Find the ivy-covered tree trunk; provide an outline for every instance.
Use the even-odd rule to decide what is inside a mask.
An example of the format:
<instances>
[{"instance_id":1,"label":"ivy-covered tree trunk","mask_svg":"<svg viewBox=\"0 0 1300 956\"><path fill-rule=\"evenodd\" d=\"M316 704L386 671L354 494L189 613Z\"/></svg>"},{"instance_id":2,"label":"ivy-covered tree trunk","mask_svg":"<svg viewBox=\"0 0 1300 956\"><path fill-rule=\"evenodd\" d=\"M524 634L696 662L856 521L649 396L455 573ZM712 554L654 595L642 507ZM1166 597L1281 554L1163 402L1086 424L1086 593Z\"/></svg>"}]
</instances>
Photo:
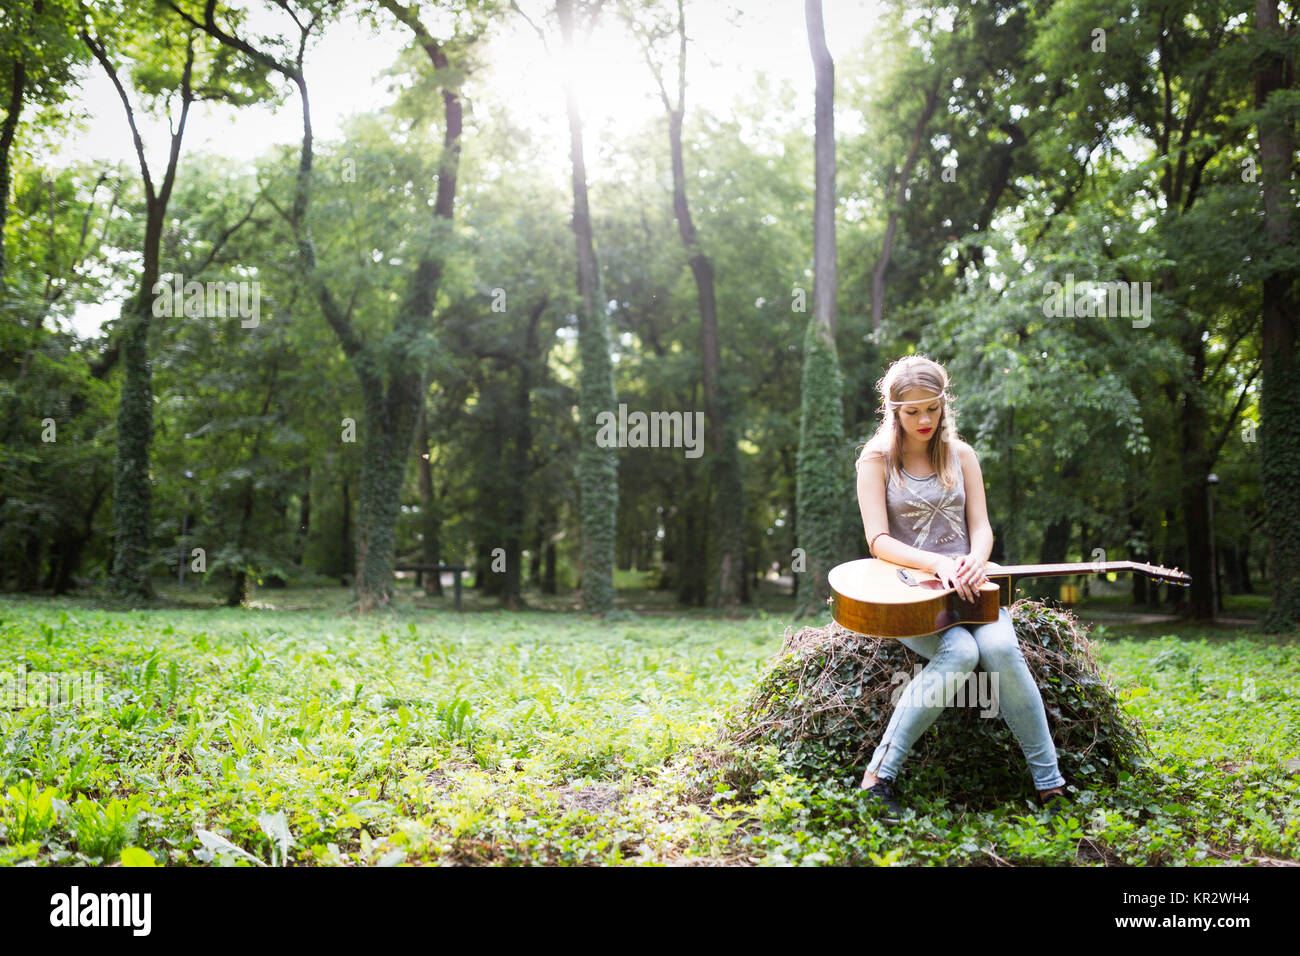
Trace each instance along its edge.
<instances>
[{"instance_id":1,"label":"ivy-covered tree trunk","mask_svg":"<svg viewBox=\"0 0 1300 956\"><path fill-rule=\"evenodd\" d=\"M152 527L151 513L150 452L152 441L152 375L148 347L154 285L159 281L161 244L164 219L176 175L188 111L194 97L191 80L195 57L192 39L187 42L179 86L181 107L177 126L171 136L168 163L161 183L156 189L144 153L133 110L125 90L103 46L84 28L79 36L107 74L123 104L134 138L146 198L146 218L139 291L122 310L121 355L124 375L118 413L114 463L113 506L115 529L115 556L110 586L118 596L148 599L153 593L149 577Z\"/></svg>"},{"instance_id":2,"label":"ivy-covered tree trunk","mask_svg":"<svg viewBox=\"0 0 1300 956\"><path fill-rule=\"evenodd\" d=\"M312 194L313 134L303 60L310 34L325 23L324 16L296 22L301 35L295 57L281 59L222 29L214 17L215 3L205 6L203 23L190 19L196 26L270 70L278 72L297 87L302 113L302 143L292 205L288 218L294 232L304 284L310 288L359 380L365 411L358 510L355 590L360 612L383 606L391 598L395 559L395 532L403 480L426 390L432 314L442 274L442 250L434 240L418 256L388 342L368 343L350 319L349 310L336 300L318 266L318 257L306 217ZM430 232L434 237L444 234L453 214L460 151L463 112L457 89L464 76L454 70L443 46L420 20L420 7L391 0L379 0L379 5L412 32L416 44L429 59L443 98L444 136Z\"/></svg>"},{"instance_id":3,"label":"ivy-covered tree trunk","mask_svg":"<svg viewBox=\"0 0 1300 956\"><path fill-rule=\"evenodd\" d=\"M1256 29L1262 46L1256 74L1256 106L1262 110L1258 125L1265 233L1280 264L1273 267L1263 280L1263 314L1260 448L1273 596L1265 626L1270 632L1291 629L1300 621L1300 458L1300 357L1297 353L1296 304L1293 294L1295 276L1286 263L1295 261L1290 174L1293 151L1292 121L1285 100L1288 75L1294 82L1296 64L1287 60L1276 0L1256 0Z\"/></svg>"},{"instance_id":4,"label":"ivy-covered tree trunk","mask_svg":"<svg viewBox=\"0 0 1300 956\"><path fill-rule=\"evenodd\" d=\"M802 575L796 565L794 574L801 582L798 591L798 616L824 614L829 596L828 571L842 560L837 551L843 536L843 516L842 497L852 485L845 473L842 398L842 375L833 345L827 343L816 319L808 323L804 344L805 358L803 375L800 444L797 461L797 546L803 550L805 565Z\"/></svg>"},{"instance_id":5,"label":"ivy-covered tree trunk","mask_svg":"<svg viewBox=\"0 0 1300 956\"><path fill-rule=\"evenodd\" d=\"M570 79L566 81L566 98L570 137L574 209L572 222L577 246L579 307L579 350L581 366L579 384L579 456L577 466L582 527L581 538L581 571L583 608L589 613L604 614L613 608L614 594L613 578L618 497L616 448L601 448L595 440L599 429L597 416L604 412L617 413L607 316L595 252L588 201L581 119L576 94ZM560 22L566 55L572 55L574 26L571 0L557 0L556 9Z\"/></svg>"},{"instance_id":6,"label":"ivy-covered tree trunk","mask_svg":"<svg viewBox=\"0 0 1300 956\"><path fill-rule=\"evenodd\" d=\"M422 252L411 275L408 293L394 324L394 339L400 344L386 355L387 387L383 387L372 357L365 350L334 306L331 323L342 340L360 380L367 417L358 508L357 594L359 610L365 612L385 605L392 594L396 547L395 533L404 476L424 403L429 373L424 338L428 334L443 268L442 251L435 246ZM432 210L436 233L453 219L464 113L458 91L460 80L443 47L420 19L418 7L382 0L381 5L412 32L439 79L443 101L444 135L436 198ZM299 84L306 109L305 85Z\"/></svg>"},{"instance_id":7,"label":"ivy-covered tree trunk","mask_svg":"<svg viewBox=\"0 0 1300 956\"><path fill-rule=\"evenodd\" d=\"M806 563L797 602L799 616L823 613L829 593L827 573L841 558L840 548L844 539L844 495L852 489L844 470L843 381L835 343L837 271L835 228L835 153L833 115L834 67L826 45L820 0L806 0L806 18L815 74L815 175L813 316L805 331L799 452L797 459L797 546L803 549Z\"/></svg>"},{"instance_id":8,"label":"ivy-covered tree trunk","mask_svg":"<svg viewBox=\"0 0 1300 956\"><path fill-rule=\"evenodd\" d=\"M357 595L359 611L364 613L384 606L392 596L396 547L395 533L406 467L414 440L425 380L422 371L408 371L383 389L376 381L367 381L362 385L366 415L362 452L363 457L358 496L357 545Z\"/></svg>"},{"instance_id":9,"label":"ivy-covered tree trunk","mask_svg":"<svg viewBox=\"0 0 1300 956\"><path fill-rule=\"evenodd\" d=\"M150 317L149 302L138 296L129 303L122 316L125 327L121 339L121 356L124 376L118 414L114 462L113 505L115 532L115 558L111 583L113 591L121 597L151 598L153 593L149 577L149 559L151 531L151 488L149 480L149 461L152 438L152 378L147 346ZM146 273L142 281L151 281ZM154 280L157 274L155 257Z\"/></svg>"},{"instance_id":10,"label":"ivy-covered tree trunk","mask_svg":"<svg viewBox=\"0 0 1300 956\"><path fill-rule=\"evenodd\" d=\"M9 97L4 120L0 127L0 296L7 302L4 292L6 288L6 264L5 225L7 221L8 203L11 182L10 163L11 150L23 105L26 80L26 66L20 49L12 56L11 75L9 79Z\"/></svg>"}]
</instances>

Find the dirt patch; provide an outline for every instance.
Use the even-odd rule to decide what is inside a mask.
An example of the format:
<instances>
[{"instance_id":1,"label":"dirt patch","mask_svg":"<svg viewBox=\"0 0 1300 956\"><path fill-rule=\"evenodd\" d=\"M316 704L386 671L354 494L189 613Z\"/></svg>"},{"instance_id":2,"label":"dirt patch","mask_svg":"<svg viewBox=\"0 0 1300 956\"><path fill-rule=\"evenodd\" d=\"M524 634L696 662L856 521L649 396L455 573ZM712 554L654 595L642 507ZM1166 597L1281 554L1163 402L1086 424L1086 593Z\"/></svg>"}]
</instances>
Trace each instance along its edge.
<instances>
[{"instance_id":1,"label":"dirt patch","mask_svg":"<svg viewBox=\"0 0 1300 956\"><path fill-rule=\"evenodd\" d=\"M426 774L425 780L443 793L450 792L459 788L460 784L458 777L462 771L479 770L478 766L471 761L462 761L451 759L443 762Z\"/></svg>"},{"instance_id":2,"label":"dirt patch","mask_svg":"<svg viewBox=\"0 0 1300 956\"><path fill-rule=\"evenodd\" d=\"M558 797L565 810L579 809L590 812L604 812L614 807L621 799L620 788L615 784L589 783L578 787L571 784L559 792Z\"/></svg>"}]
</instances>

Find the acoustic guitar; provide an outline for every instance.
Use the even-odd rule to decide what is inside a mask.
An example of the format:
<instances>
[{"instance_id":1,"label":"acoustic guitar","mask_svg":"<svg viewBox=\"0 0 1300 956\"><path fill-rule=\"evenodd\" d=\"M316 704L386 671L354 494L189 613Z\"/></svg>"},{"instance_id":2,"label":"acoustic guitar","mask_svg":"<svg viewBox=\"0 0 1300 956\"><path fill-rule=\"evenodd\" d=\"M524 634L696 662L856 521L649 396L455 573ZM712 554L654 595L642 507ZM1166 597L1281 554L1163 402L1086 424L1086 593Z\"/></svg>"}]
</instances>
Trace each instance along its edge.
<instances>
[{"instance_id":1,"label":"acoustic guitar","mask_svg":"<svg viewBox=\"0 0 1300 956\"><path fill-rule=\"evenodd\" d=\"M1129 561L999 566L991 561L986 566L987 581L978 587L975 601L965 601L955 588L945 586L935 573L904 567L881 559L865 558L840 564L829 571L828 582L833 594L829 599L833 621L852 631L866 635L891 638L914 637L938 632L957 624L981 625L996 620L1000 607L1013 603L1014 583L1018 578L1121 571L1132 571L1182 587L1190 586L1191 577L1178 570Z\"/></svg>"}]
</instances>

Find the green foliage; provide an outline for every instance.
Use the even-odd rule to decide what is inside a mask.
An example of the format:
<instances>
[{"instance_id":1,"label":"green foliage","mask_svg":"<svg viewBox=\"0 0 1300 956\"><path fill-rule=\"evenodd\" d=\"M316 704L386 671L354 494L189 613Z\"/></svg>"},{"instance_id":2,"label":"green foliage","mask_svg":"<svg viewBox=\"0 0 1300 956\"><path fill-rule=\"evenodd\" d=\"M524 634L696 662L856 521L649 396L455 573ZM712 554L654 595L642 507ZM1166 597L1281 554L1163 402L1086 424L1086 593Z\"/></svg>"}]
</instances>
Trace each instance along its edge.
<instances>
[{"instance_id":1,"label":"green foliage","mask_svg":"<svg viewBox=\"0 0 1300 956\"><path fill-rule=\"evenodd\" d=\"M40 839L54 824L58 812L56 804L57 791L51 788L39 788L33 780L21 780L17 785L10 787L3 805L3 820L9 841L17 845Z\"/></svg>"},{"instance_id":2,"label":"green foliage","mask_svg":"<svg viewBox=\"0 0 1300 956\"><path fill-rule=\"evenodd\" d=\"M104 804L81 795L70 807L70 826L79 850L90 857L96 857L106 863L113 862L126 844L134 840L137 833L137 818L144 804L143 796L133 795L124 801L112 797Z\"/></svg>"},{"instance_id":3,"label":"green foliage","mask_svg":"<svg viewBox=\"0 0 1300 956\"><path fill-rule=\"evenodd\" d=\"M878 820L859 790L809 748L794 760L776 743L733 746L718 738L725 716L770 684L778 636L761 620L643 618L616 624L554 612L436 618L399 601L389 623L342 619L327 611L261 611L257 623L235 609L126 613L71 607L62 616L42 601L0 602L0 669L69 670L92 660L105 676L105 708L0 709L0 863L99 865L121 858L122 865L392 865L428 863L623 864L688 862L899 865L1012 863L1152 865L1300 859L1300 780L1286 769L1300 725L1298 663L1289 646L1255 636L1104 641L1092 648L1125 723L1140 727L1152 746L1146 765L1129 771L1078 763L1070 820L1052 824L1029 800L1022 755L985 774L943 748L931 762L914 753L905 801L917 814L892 829ZM1003 756L1007 733L984 740L954 713L941 718L934 734ZM1099 688L1083 682L1044 693L1070 719ZM1048 653L1058 619L1045 612L1040 622L1020 614L1021 637ZM311 591L277 591L296 607L313 601ZM1009 786L998 799L981 803L973 789ZM1067 725L1061 759L1082 752ZM1117 726L1101 720L1103 739Z\"/></svg>"}]
</instances>

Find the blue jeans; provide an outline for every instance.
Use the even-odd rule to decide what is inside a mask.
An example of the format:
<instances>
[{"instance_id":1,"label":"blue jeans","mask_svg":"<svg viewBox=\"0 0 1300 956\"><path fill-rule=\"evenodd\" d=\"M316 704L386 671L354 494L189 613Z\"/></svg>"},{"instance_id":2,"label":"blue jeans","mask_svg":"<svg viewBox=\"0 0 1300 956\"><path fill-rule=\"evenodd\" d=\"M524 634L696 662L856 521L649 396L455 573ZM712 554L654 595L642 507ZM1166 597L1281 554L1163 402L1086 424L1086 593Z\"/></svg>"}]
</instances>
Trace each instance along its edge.
<instances>
[{"instance_id":1,"label":"blue jeans","mask_svg":"<svg viewBox=\"0 0 1300 956\"><path fill-rule=\"evenodd\" d=\"M980 664L989 674L1002 714L1021 747L1038 791L1064 785L1039 690L1024 658L1007 609L1003 606L996 621L972 628L956 624L939 634L900 639L903 644L929 662L910 680L899 698L881 742L874 752L867 769L881 777L895 779L913 744L952 702L963 682Z\"/></svg>"}]
</instances>

